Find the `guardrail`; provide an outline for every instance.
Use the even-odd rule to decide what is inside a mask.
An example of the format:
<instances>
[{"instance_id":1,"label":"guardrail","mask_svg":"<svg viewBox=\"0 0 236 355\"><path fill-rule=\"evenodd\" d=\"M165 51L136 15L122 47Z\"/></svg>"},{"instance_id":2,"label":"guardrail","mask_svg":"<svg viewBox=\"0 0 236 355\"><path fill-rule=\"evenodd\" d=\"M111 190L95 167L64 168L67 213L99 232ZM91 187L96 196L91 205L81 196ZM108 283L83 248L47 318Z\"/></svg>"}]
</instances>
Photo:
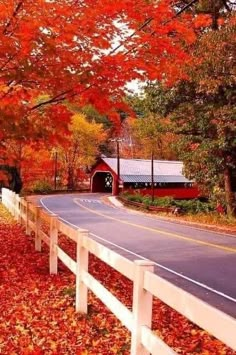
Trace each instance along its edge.
<instances>
[{"instance_id":1,"label":"guardrail","mask_svg":"<svg viewBox=\"0 0 236 355\"><path fill-rule=\"evenodd\" d=\"M171 207L155 206L151 205L147 206L143 203L129 200L126 198L122 196L119 196L119 200L124 204L127 206L133 206L139 208L146 209L151 211L160 212L172 213L173 214L176 208L175 207Z\"/></svg>"},{"instance_id":2,"label":"guardrail","mask_svg":"<svg viewBox=\"0 0 236 355\"><path fill-rule=\"evenodd\" d=\"M154 354L169 355L178 354L151 331L153 295L174 309L236 351L236 320L228 315L202 301L196 297L154 274L154 265L151 261L137 260L133 262L127 259L90 238L88 230L75 229L60 221L56 215L46 213L41 206L37 206L9 190L2 188L2 202L13 215L18 222L25 225L27 234L34 230L35 236L35 249L40 252L42 241L49 246L49 269L51 274L56 274L58 269L58 258L62 261L76 277L76 294L75 307L77 312L87 313L87 296L89 288L96 295L131 332L131 355L139 355ZM133 282L133 299L132 312L127 308L98 281L88 271L88 254L91 253L112 267ZM58 246L58 235L59 231L75 242L77 246L76 260L73 259ZM49 231L45 232L42 227L44 223L49 223Z\"/></svg>"}]
</instances>

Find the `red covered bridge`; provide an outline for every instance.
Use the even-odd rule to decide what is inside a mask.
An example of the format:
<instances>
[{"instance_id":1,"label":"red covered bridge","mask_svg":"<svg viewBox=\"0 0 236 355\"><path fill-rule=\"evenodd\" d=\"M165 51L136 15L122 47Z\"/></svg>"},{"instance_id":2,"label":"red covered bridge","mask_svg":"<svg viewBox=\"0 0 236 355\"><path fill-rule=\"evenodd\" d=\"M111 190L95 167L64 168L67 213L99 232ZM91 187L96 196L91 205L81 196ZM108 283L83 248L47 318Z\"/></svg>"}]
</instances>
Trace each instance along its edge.
<instances>
[{"instance_id":1,"label":"red covered bridge","mask_svg":"<svg viewBox=\"0 0 236 355\"><path fill-rule=\"evenodd\" d=\"M137 192L146 195L151 195L152 191L151 176L151 160L135 159L120 159L120 180L118 186L117 165L117 158L101 158L91 172L91 192L109 192L116 196L120 192L128 191L131 193ZM183 163L179 161L174 161L154 160L154 194L159 197L170 196L180 199L185 199L196 198L200 196L200 192L193 182L184 177L182 173Z\"/></svg>"}]
</instances>

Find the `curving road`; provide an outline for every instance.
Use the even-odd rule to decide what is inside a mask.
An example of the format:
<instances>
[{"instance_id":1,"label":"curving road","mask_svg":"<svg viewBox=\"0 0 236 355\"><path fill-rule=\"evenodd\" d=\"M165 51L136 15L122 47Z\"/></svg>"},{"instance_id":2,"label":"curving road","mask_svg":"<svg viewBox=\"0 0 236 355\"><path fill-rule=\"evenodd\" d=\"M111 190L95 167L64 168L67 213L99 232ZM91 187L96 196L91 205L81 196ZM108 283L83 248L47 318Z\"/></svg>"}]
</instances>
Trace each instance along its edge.
<instances>
[{"instance_id":1,"label":"curving road","mask_svg":"<svg viewBox=\"0 0 236 355\"><path fill-rule=\"evenodd\" d=\"M236 317L236 286L235 277L236 255L236 235L222 234L204 230L169 221L156 217L149 216L145 214L114 206L104 202L104 194L72 194L70 195L58 195L43 197L39 200L45 209L59 215L60 219L75 227L80 227L89 230L91 237L126 257L132 260L143 258L153 260L156 266L155 272L159 275L234 317Z\"/></svg>"}]
</instances>

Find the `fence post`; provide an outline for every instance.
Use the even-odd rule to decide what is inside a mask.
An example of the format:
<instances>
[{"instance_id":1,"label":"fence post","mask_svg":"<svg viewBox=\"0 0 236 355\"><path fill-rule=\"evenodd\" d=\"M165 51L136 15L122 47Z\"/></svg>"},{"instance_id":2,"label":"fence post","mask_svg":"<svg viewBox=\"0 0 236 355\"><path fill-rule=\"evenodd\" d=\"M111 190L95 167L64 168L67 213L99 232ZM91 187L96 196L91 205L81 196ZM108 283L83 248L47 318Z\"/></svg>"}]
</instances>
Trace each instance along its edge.
<instances>
[{"instance_id":1,"label":"fence post","mask_svg":"<svg viewBox=\"0 0 236 355\"><path fill-rule=\"evenodd\" d=\"M14 202L15 208L15 218L18 223L19 220L19 203L18 196L19 198L18 194L15 193L15 204Z\"/></svg>"},{"instance_id":2,"label":"fence post","mask_svg":"<svg viewBox=\"0 0 236 355\"><path fill-rule=\"evenodd\" d=\"M20 200L20 206L19 219L19 223L22 225L24 221L23 216L24 212L25 214L24 207L24 197L21 197Z\"/></svg>"},{"instance_id":3,"label":"fence post","mask_svg":"<svg viewBox=\"0 0 236 355\"><path fill-rule=\"evenodd\" d=\"M20 210L21 212L20 208L21 208L20 204L21 204L19 195L17 193L16 198L16 204L17 218L17 222L20 223Z\"/></svg>"},{"instance_id":4,"label":"fence post","mask_svg":"<svg viewBox=\"0 0 236 355\"><path fill-rule=\"evenodd\" d=\"M12 197L11 201L12 205L12 214L15 220L16 216L16 196L15 192L12 192Z\"/></svg>"},{"instance_id":5,"label":"fence post","mask_svg":"<svg viewBox=\"0 0 236 355\"><path fill-rule=\"evenodd\" d=\"M8 199L8 207L9 205L8 209L11 214L12 214L12 192L13 191L9 190Z\"/></svg>"},{"instance_id":6,"label":"fence post","mask_svg":"<svg viewBox=\"0 0 236 355\"><path fill-rule=\"evenodd\" d=\"M2 204L6 207L7 207L6 194L6 189L4 188L1 189L2 195Z\"/></svg>"},{"instance_id":7,"label":"fence post","mask_svg":"<svg viewBox=\"0 0 236 355\"><path fill-rule=\"evenodd\" d=\"M141 326L145 325L151 329L152 315L152 302L153 298L152 294L147 291L143 288L144 282L144 275L145 271L154 271L154 263L150 261L146 260L134 260L135 266L135 272L133 286L133 316L134 322L131 337L131 355L146 355L150 353L142 346L141 341Z\"/></svg>"},{"instance_id":8,"label":"fence post","mask_svg":"<svg viewBox=\"0 0 236 355\"><path fill-rule=\"evenodd\" d=\"M13 214L12 207L12 192L10 189L9 191L8 197L9 211L12 215Z\"/></svg>"},{"instance_id":9,"label":"fence post","mask_svg":"<svg viewBox=\"0 0 236 355\"><path fill-rule=\"evenodd\" d=\"M29 218L30 220L30 210L29 205L30 207L30 202L26 200L26 235L30 235Z\"/></svg>"},{"instance_id":10,"label":"fence post","mask_svg":"<svg viewBox=\"0 0 236 355\"><path fill-rule=\"evenodd\" d=\"M50 216L50 244L49 266L50 274L57 274L58 270L58 259L57 254L58 234L58 221L56 213Z\"/></svg>"},{"instance_id":11,"label":"fence post","mask_svg":"<svg viewBox=\"0 0 236 355\"><path fill-rule=\"evenodd\" d=\"M41 252L41 246L40 229L41 224L40 217L40 210L43 208L40 206L36 206L35 221L36 228L35 229L35 250Z\"/></svg>"},{"instance_id":12,"label":"fence post","mask_svg":"<svg viewBox=\"0 0 236 355\"><path fill-rule=\"evenodd\" d=\"M88 251L83 245L84 239L88 238L89 232L86 230L78 230L77 241L77 245L76 266L76 312L85 313L87 313L88 297L88 291L87 287L82 280L82 273L83 271L88 272Z\"/></svg>"},{"instance_id":13,"label":"fence post","mask_svg":"<svg viewBox=\"0 0 236 355\"><path fill-rule=\"evenodd\" d=\"M12 200L11 190L8 190L7 195L7 206L10 213L12 214L12 202L11 204Z\"/></svg>"},{"instance_id":14,"label":"fence post","mask_svg":"<svg viewBox=\"0 0 236 355\"><path fill-rule=\"evenodd\" d=\"M9 200L9 191L5 188L4 187L4 191L2 190L3 193L2 196L3 197L5 198L3 199L5 207L7 208L10 213Z\"/></svg>"},{"instance_id":15,"label":"fence post","mask_svg":"<svg viewBox=\"0 0 236 355\"><path fill-rule=\"evenodd\" d=\"M3 190L2 189L3 195L1 196L5 198L3 199L5 207L7 208L10 213L9 200L9 189L8 191L5 187L3 192Z\"/></svg>"}]
</instances>

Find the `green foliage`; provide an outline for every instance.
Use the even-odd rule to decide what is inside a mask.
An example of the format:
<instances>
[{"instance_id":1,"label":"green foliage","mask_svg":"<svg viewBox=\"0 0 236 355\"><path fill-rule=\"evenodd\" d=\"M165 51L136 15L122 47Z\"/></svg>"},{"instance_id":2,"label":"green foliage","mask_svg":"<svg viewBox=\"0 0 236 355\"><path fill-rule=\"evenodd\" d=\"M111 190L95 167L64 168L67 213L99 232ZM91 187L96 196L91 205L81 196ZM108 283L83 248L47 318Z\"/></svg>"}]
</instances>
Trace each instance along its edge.
<instances>
[{"instance_id":1,"label":"green foliage","mask_svg":"<svg viewBox=\"0 0 236 355\"><path fill-rule=\"evenodd\" d=\"M52 192L53 189L51 185L48 181L44 180L36 180L31 187L31 191L34 193L44 194L48 194L48 193Z\"/></svg>"},{"instance_id":2,"label":"green foliage","mask_svg":"<svg viewBox=\"0 0 236 355\"><path fill-rule=\"evenodd\" d=\"M221 202L226 204L228 215L233 212L232 175L236 167L236 113L235 104L236 74L233 59L236 55L235 47L236 29L234 24L229 21L224 26L220 26L218 31L208 31L199 38L192 49L194 60L182 66L189 80L182 80L170 89L158 83L148 86L146 90L146 102L151 112L168 116L171 120L169 130L174 132L178 138L175 142L175 148L179 157L184 163L184 173L186 177L197 182L198 186L206 192L209 196L214 194L215 189L219 189L225 193ZM205 6L205 2L201 0L201 6Z\"/></svg>"},{"instance_id":3,"label":"green foliage","mask_svg":"<svg viewBox=\"0 0 236 355\"><path fill-rule=\"evenodd\" d=\"M142 202L146 208L152 205L152 201L150 196L143 196Z\"/></svg>"},{"instance_id":4,"label":"green foliage","mask_svg":"<svg viewBox=\"0 0 236 355\"><path fill-rule=\"evenodd\" d=\"M127 193L123 194L123 196L129 200L134 202L138 202L142 203L143 199L143 196L139 194L125 194Z\"/></svg>"},{"instance_id":5,"label":"green foliage","mask_svg":"<svg viewBox=\"0 0 236 355\"><path fill-rule=\"evenodd\" d=\"M177 207L179 207L182 212L190 214L203 213L207 213L211 212L215 210L215 207L213 203L207 202L203 202L197 199L193 199L195 200L177 200L173 201L173 204Z\"/></svg>"},{"instance_id":6,"label":"green foliage","mask_svg":"<svg viewBox=\"0 0 236 355\"><path fill-rule=\"evenodd\" d=\"M140 118L134 121L132 127L133 135L135 139L140 145L142 148L142 154L147 157L149 157L153 154L157 158L165 158L168 153L168 148L164 145L168 140L165 134L165 125L162 120L160 116L151 114L143 118Z\"/></svg>"},{"instance_id":7,"label":"green foliage","mask_svg":"<svg viewBox=\"0 0 236 355\"><path fill-rule=\"evenodd\" d=\"M130 107L132 107L133 110L138 118L146 117L149 112L145 104L146 98L139 95L132 95L134 96L130 96L126 97L126 101Z\"/></svg>"},{"instance_id":8,"label":"green foliage","mask_svg":"<svg viewBox=\"0 0 236 355\"><path fill-rule=\"evenodd\" d=\"M137 120L130 121L130 135L135 143L135 145L140 147L140 151L137 157L148 158L148 160L153 152L155 159L159 159L174 160L178 159L178 156L175 143L176 139L173 130L170 126L170 120L166 116L167 112L167 108L172 92L169 90L164 91L163 87L159 82L154 84L149 84L145 89L144 95L139 97L135 96L131 99L129 98L128 100L137 116Z\"/></svg>"},{"instance_id":9,"label":"green foliage","mask_svg":"<svg viewBox=\"0 0 236 355\"><path fill-rule=\"evenodd\" d=\"M91 122L95 121L97 123L102 124L105 129L108 129L112 127L112 123L108 118L106 115L103 115L98 112L92 105L87 105L83 107L81 111L86 116L89 122ZM77 111L78 114L80 111Z\"/></svg>"},{"instance_id":10,"label":"green foliage","mask_svg":"<svg viewBox=\"0 0 236 355\"><path fill-rule=\"evenodd\" d=\"M168 197L165 197L155 198L153 202L150 196L143 196L139 194L135 194L133 195L125 193L123 195L127 200L136 202L143 203L145 207L153 206L160 207L176 207L180 208L181 212L189 214L208 213L216 210L216 207L215 202L203 202L198 199L184 200L176 200L172 197L166 196Z\"/></svg>"},{"instance_id":11,"label":"green foliage","mask_svg":"<svg viewBox=\"0 0 236 355\"><path fill-rule=\"evenodd\" d=\"M166 196L168 197L162 197L154 199L153 204L155 206L166 207L170 207L174 205L174 201L173 197Z\"/></svg>"},{"instance_id":12,"label":"green foliage","mask_svg":"<svg viewBox=\"0 0 236 355\"><path fill-rule=\"evenodd\" d=\"M173 197L166 197L154 198L153 202L151 196L149 196L147 195L142 197L142 202L146 207L150 206L163 207L171 207L175 205Z\"/></svg>"}]
</instances>

